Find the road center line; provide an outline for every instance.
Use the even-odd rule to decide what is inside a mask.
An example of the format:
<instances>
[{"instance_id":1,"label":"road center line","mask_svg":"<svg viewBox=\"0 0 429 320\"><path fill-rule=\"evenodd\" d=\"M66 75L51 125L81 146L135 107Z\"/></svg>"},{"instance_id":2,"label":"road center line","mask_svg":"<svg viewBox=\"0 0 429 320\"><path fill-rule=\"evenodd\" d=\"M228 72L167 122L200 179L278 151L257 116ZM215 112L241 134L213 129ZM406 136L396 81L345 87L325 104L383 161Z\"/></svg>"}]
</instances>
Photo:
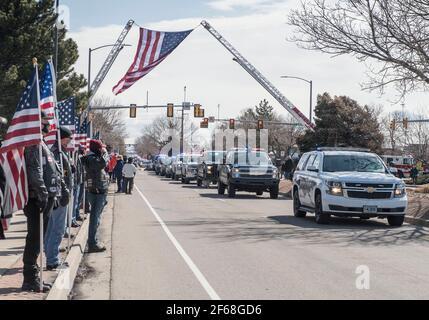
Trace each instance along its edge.
<instances>
[{"instance_id":1,"label":"road center line","mask_svg":"<svg viewBox=\"0 0 429 320\"><path fill-rule=\"evenodd\" d=\"M205 277L199 269L188 255L180 244L176 239L167 226L163 221L149 202L148 200L143 194L137 186L135 186L138 192L155 217L158 221L170 240L173 244L179 253L185 261L200 283L212 300L221 300L219 296L211 286Z\"/></svg>"}]
</instances>

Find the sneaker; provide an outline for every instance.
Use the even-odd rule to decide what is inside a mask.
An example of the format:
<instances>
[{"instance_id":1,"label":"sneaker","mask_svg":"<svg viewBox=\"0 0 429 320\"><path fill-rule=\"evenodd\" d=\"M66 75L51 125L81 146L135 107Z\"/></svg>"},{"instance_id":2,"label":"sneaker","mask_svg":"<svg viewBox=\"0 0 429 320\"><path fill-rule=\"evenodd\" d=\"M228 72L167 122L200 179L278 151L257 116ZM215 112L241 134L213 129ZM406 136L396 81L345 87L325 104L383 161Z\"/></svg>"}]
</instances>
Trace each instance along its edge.
<instances>
[{"instance_id":1,"label":"sneaker","mask_svg":"<svg viewBox=\"0 0 429 320\"><path fill-rule=\"evenodd\" d=\"M67 251L67 248L63 247L60 247L59 250L60 253L63 253Z\"/></svg>"},{"instance_id":2,"label":"sneaker","mask_svg":"<svg viewBox=\"0 0 429 320\"><path fill-rule=\"evenodd\" d=\"M76 222L72 222L72 223L71 227L74 228L78 228L81 226Z\"/></svg>"},{"instance_id":3,"label":"sneaker","mask_svg":"<svg viewBox=\"0 0 429 320\"><path fill-rule=\"evenodd\" d=\"M80 222L84 221L83 217L79 215L76 219L76 221L80 221Z\"/></svg>"},{"instance_id":4,"label":"sneaker","mask_svg":"<svg viewBox=\"0 0 429 320\"><path fill-rule=\"evenodd\" d=\"M68 262L65 262L61 264L59 263L58 263L54 265L48 265L47 267L47 271L56 271L58 269L65 269L69 268L69 266Z\"/></svg>"},{"instance_id":5,"label":"sneaker","mask_svg":"<svg viewBox=\"0 0 429 320\"><path fill-rule=\"evenodd\" d=\"M88 253L97 253L106 251L106 247L103 244L99 243L94 246L89 246L88 251Z\"/></svg>"}]
</instances>

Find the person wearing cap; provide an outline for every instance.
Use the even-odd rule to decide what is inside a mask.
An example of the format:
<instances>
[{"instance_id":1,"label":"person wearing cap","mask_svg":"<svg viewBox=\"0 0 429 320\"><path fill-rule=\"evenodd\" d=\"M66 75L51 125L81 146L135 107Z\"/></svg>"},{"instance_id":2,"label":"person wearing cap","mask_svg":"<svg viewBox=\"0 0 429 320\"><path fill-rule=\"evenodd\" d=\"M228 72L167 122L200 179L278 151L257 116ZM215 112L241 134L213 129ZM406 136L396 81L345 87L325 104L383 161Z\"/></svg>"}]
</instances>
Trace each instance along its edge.
<instances>
[{"instance_id":1,"label":"person wearing cap","mask_svg":"<svg viewBox=\"0 0 429 320\"><path fill-rule=\"evenodd\" d=\"M50 215L54 205L61 192L62 179L60 169L56 162L52 153L44 142L41 142L42 158L42 164L40 161L39 146L37 145L26 147L24 152L28 183L29 199L23 210L27 220L27 233L23 257L23 261L24 265L23 272L24 279L22 287L22 291L40 292L39 266L37 264L37 259L40 253L40 213L43 212L43 219L44 231L46 231ZM42 111L41 116L42 121L41 126L43 137L50 133L50 125L49 120L53 118L48 116ZM51 287L49 284L43 283L43 292L49 291Z\"/></svg>"},{"instance_id":2,"label":"person wearing cap","mask_svg":"<svg viewBox=\"0 0 429 320\"><path fill-rule=\"evenodd\" d=\"M122 173L124 165L123 157L122 155L118 155L117 159L117 163L115 167L114 172L117 182L117 193L121 193L124 192L123 185L123 175Z\"/></svg>"},{"instance_id":3,"label":"person wearing cap","mask_svg":"<svg viewBox=\"0 0 429 320\"><path fill-rule=\"evenodd\" d=\"M66 227L68 203L69 203L70 191L73 190L73 177L71 161L66 151L66 149L70 142L72 137L72 133L67 127L60 127L61 149L61 153L59 146L58 141L52 146L51 150L54 155L56 162L61 166L62 165L63 178L66 184L62 186L61 195L61 200L54 205L54 209L50 217L44 241L47 264L47 270L50 271L55 270L62 265L60 261L59 248L65 232Z\"/></svg>"},{"instance_id":4,"label":"person wearing cap","mask_svg":"<svg viewBox=\"0 0 429 320\"><path fill-rule=\"evenodd\" d=\"M82 158L82 162L85 168L86 174L85 178L88 194L88 199L90 206L90 216L88 240L88 252L90 253L101 252L106 250L105 246L97 239L97 233L101 218L102 213L107 200L108 185L108 175L105 170L109 160L109 157L107 151L103 146L102 142L98 140L91 140L89 145L90 151L87 155Z\"/></svg>"}]
</instances>

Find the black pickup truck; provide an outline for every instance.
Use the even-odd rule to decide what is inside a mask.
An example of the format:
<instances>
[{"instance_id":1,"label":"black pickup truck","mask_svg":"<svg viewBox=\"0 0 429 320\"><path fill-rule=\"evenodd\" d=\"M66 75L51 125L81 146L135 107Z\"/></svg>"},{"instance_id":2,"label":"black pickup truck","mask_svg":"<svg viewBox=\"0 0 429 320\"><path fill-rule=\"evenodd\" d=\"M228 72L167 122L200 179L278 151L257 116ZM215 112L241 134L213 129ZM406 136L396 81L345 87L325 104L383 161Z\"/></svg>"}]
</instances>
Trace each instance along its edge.
<instances>
[{"instance_id":1,"label":"black pickup truck","mask_svg":"<svg viewBox=\"0 0 429 320\"><path fill-rule=\"evenodd\" d=\"M237 191L255 192L259 196L268 191L271 199L277 199L279 194L280 175L278 170L272 163L267 153L263 151L255 150L240 149L229 151L222 165L219 166L218 194L223 195L226 189L230 198L234 198Z\"/></svg>"},{"instance_id":2,"label":"black pickup truck","mask_svg":"<svg viewBox=\"0 0 429 320\"><path fill-rule=\"evenodd\" d=\"M223 163L223 160L227 153L223 151L205 151L201 159L201 163L198 165L197 178L197 185L201 187L203 185L207 188L212 184L218 184L218 166Z\"/></svg>"}]
</instances>

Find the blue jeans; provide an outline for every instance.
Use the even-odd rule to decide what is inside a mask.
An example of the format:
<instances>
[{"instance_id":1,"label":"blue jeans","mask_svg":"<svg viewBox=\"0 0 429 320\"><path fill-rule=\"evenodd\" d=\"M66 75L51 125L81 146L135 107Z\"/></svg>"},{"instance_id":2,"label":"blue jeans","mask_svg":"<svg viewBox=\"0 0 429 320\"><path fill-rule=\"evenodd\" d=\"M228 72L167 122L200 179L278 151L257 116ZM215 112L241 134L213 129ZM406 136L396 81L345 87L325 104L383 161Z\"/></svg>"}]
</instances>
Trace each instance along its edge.
<instances>
[{"instance_id":1,"label":"blue jeans","mask_svg":"<svg viewBox=\"0 0 429 320\"><path fill-rule=\"evenodd\" d=\"M69 207L60 207L52 211L49 221L44 240L45 252L47 261L47 265L51 266L59 264L59 248L65 233L66 226L67 208Z\"/></svg>"},{"instance_id":2,"label":"blue jeans","mask_svg":"<svg viewBox=\"0 0 429 320\"><path fill-rule=\"evenodd\" d=\"M88 242L88 247L93 247L98 244L97 234L98 228L100 224L101 219L101 215L105 206L107 198L107 194L95 194L88 191L88 200L91 206L89 227Z\"/></svg>"},{"instance_id":3,"label":"blue jeans","mask_svg":"<svg viewBox=\"0 0 429 320\"><path fill-rule=\"evenodd\" d=\"M80 205L81 201L79 201L80 195L80 189L81 185L75 185L73 193L73 205L72 218L72 222L76 223L76 219L79 215L80 209Z\"/></svg>"}]
</instances>

